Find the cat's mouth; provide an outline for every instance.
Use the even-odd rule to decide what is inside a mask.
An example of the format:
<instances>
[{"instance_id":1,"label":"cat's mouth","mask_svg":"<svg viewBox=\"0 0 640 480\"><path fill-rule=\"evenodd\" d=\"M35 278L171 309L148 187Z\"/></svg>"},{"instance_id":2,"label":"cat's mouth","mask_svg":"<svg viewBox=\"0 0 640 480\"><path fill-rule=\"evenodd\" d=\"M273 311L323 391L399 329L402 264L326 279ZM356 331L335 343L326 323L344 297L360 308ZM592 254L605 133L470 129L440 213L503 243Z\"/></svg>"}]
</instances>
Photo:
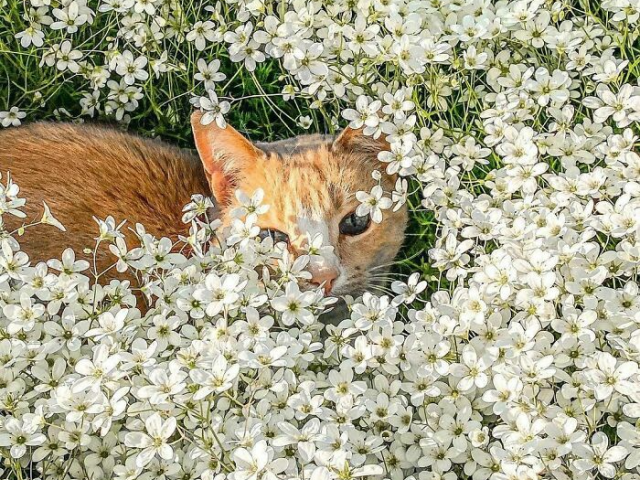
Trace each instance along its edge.
<instances>
[{"instance_id":1,"label":"cat's mouth","mask_svg":"<svg viewBox=\"0 0 640 480\"><path fill-rule=\"evenodd\" d=\"M330 292L326 292L323 288L317 285L310 282L304 281L306 282L300 282L300 289L303 291L309 291L321 289L323 292L325 298L336 298L341 299L346 296L356 297L363 294L366 289L367 288L357 287L347 284L345 284L332 288Z\"/></svg>"},{"instance_id":2,"label":"cat's mouth","mask_svg":"<svg viewBox=\"0 0 640 480\"><path fill-rule=\"evenodd\" d=\"M343 303L346 296L348 303L368 292L380 296L393 294L389 286L394 279L390 269L388 265L374 265L374 268L357 269L354 271L348 271L342 266L338 267L339 275L332 281L331 288L327 289L325 284L316 283L313 279L300 281L300 288L304 291L323 289L324 297L337 298Z\"/></svg>"}]
</instances>

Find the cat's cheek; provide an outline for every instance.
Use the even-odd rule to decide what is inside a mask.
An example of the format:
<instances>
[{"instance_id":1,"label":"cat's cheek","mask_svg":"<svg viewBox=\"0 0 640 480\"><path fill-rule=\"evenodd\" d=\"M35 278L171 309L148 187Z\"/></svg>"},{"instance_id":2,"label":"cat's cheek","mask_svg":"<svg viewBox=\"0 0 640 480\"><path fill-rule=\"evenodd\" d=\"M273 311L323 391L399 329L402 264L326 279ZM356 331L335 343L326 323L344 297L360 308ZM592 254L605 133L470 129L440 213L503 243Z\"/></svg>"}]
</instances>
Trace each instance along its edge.
<instances>
[{"instance_id":1,"label":"cat's cheek","mask_svg":"<svg viewBox=\"0 0 640 480\"><path fill-rule=\"evenodd\" d=\"M369 265L371 264L377 251L375 239L362 238L358 239L350 238L341 242L340 247L341 266L344 273L344 282L339 290L340 294L348 294L353 295L360 294L366 289Z\"/></svg>"},{"instance_id":2,"label":"cat's cheek","mask_svg":"<svg viewBox=\"0 0 640 480\"><path fill-rule=\"evenodd\" d=\"M350 293L349 274L346 268L341 264L338 269L339 270L339 274L333 284L332 293L330 294L337 296L348 294Z\"/></svg>"}]
</instances>

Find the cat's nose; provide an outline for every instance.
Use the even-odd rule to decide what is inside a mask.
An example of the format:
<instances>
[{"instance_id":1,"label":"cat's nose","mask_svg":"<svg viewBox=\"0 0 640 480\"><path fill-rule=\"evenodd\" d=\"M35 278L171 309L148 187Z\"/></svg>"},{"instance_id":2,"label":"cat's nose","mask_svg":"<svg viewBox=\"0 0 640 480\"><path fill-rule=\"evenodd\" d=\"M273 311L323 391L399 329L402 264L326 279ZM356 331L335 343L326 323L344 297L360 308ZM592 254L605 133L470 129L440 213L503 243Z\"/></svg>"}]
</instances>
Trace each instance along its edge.
<instances>
[{"instance_id":1,"label":"cat's nose","mask_svg":"<svg viewBox=\"0 0 640 480\"><path fill-rule=\"evenodd\" d=\"M312 271L312 277L310 283L317 286L323 285L323 289L325 293L325 295L329 295L331 293L334 283L337 278L339 274L338 270L335 268L324 268L317 271Z\"/></svg>"}]
</instances>

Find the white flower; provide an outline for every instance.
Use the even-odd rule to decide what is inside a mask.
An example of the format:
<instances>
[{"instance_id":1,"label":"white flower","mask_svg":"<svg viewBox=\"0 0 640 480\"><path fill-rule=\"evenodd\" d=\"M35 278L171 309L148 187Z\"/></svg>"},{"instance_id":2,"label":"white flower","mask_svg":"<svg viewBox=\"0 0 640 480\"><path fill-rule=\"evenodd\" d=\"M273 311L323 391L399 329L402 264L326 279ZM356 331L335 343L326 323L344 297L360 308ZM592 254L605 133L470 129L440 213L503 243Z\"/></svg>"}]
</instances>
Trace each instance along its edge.
<instances>
[{"instance_id":1,"label":"white flower","mask_svg":"<svg viewBox=\"0 0 640 480\"><path fill-rule=\"evenodd\" d=\"M221 35L215 28L215 24L210 21L198 21L193 26L186 37L187 40L195 43L196 48L200 51L204 50L208 42L219 42L221 39Z\"/></svg>"},{"instance_id":2,"label":"white flower","mask_svg":"<svg viewBox=\"0 0 640 480\"><path fill-rule=\"evenodd\" d=\"M263 204L264 198L264 190L258 188L250 197L245 193L238 189L235 193L236 198L240 204L238 208L233 210L232 215L238 218L249 217L253 220L258 216L262 215L270 209L269 205Z\"/></svg>"},{"instance_id":3,"label":"white flower","mask_svg":"<svg viewBox=\"0 0 640 480\"><path fill-rule=\"evenodd\" d=\"M168 369L159 367L153 368L148 375L148 380L150 385L144 386L138 389L137 396L143 399L148 399L151 404L160 404L169 399L172 395L176 395L182 392L186 386L184 381L187 377L187 373L180 371L176 366ZM136 357L143 361L146 354L153 353L160 350L155 342L149 348L137 353L132 360ZM148 362L149 367L156 362Z\"/></svg>"},{"instance_id":4,"label":"white flower","mask_svg":"<svg viewBox=\"0 0 640 480\"><path fill-rule=\"evenodd\" d=\"M193 76L196 80L204 82L204 88L208 91L214 89L215 83L225 80L226 76L223 72L219 72L220 64L220 60L215 59L208 63L201 57L197 62L198 72Z\"/></svg>"},{"instance_id":5,"label":"white flower","mask_svg":"<svg viewBox=\"0 0 640 480\"><path fill-rule=\"evenodd\" d=\"M278 427L282 434L277 437L273 440L273 445L277 447L281 447L289 445L296 445L299 454L304 463L308 463L312 461L316 450L315 442L323 438L320 432L320 421L316 418L305 423L304 427L300 430L287 422L281 422Z\"/></svg>"},{"instance_id":6,"label":"white flower","mask_svg":"<svg viewBox=\"0 0 640 480\"><path fill-rule=\"evenodd\" d=\"M613 463L619 462L624 459L627 455L626 449L620 446L615 446L608 449L608 438L603 432L596 432L591 439L591 445L583 445L578 451L582 458L575 460L573 465L581 472L586 472L597 469L600 474L606 478L614 478L616 471Z\"/></svg>"},{"instance_id":7,"label":"white flower","mask_svg":"<svg viewBox=\"0 0 640 480\"><path fill-rule=\"evenodd\" d=\"M559 455L565 455L573 451L573 449L582 445L586 435L581 431L577 431L578 421L573 418L559 417L553 421L547 424L545 430L548 435L544 442L551 448L555 449Z\"/></svg>"},{"instance_id":8,"label":"white flower","mask_svg":"<svg viewBox=\"0 0 640 480\"><path fill-rule=\"evenodd\" d=\"M297 322L307 325L312 324L315 320L313 313L307 308L312 305L315 299L315 293L311 291L301 292L297 284L293 282L289 282L286 287L285 294L281 296L274 298L271 303L274 309L282 314L282 322L286 325L292 325Z\"/></svg>"},{"instance_id":9,"label":"white flower","mask_svg":"<svg viewBox=\"0 0 640 480\"><path fill-rule=\"evenodd\" d=\"M614 94L607 85L599 84L596 90L597 97L587 97L582 101L587 107L595 109L594 118L595 122L604 122L611 116L619 127L624 127L630 124L632 121L628 114L628 110L640 111L640 94L633 95L633 87L628 84L623 84L618 93Z\"/></svg>"},{"instance_id":10,"label":"white flower","mask_svg":"<svg viewBox=\"0 0 640 480\"><path fill-rule=\"evenodd\" d=\"M256 480L260 478L267 480L276 480L278 475L286 469L288 462L283 458L274 459L274 448L269 447L266 441L260 439L251 449L239 448L234 451L233 458L236 468L228 477L231 480Z\"/></svg>"},{"instance_id":11,"label":"white flower","mask_svg":"<svg viewBox=\"0 0 640 480\"><path fill-rule=\"evenodd\" d=\"M201 386L194 396L194 400L199 400L204 398L212 392L221 393L231 388L233 382L239 374L239 367L237 364L229 366L227 360L220 354L212 363L210 370L195 369L190 372L190 376L195 382Z\"/></svg>"},{"instance_id":12,"label":"white flower","mask_svg":"<svg viewBox=\"0 0 640 480\"><path fill-rule=\"evenodd\" d=\"M358 396L362 394L366 391L366 383L361 381L354 381L354 375L352 370L346 368L339 371L332 370L329 374L328 380L331 384L331 387L325 391L324 396L329 400L337 403L341 401L341 399L354 398L351 396Z\"/></svg>"},{"instance_id":13,"label":"white flower","mask_svg":"<svg viewBox=\"0 0 640 480\"><path fill-rule=\"evenodd\" d=\"M382 106L382 102L379 100L373 100L369 97L362 95L358 97L356 104L356 109L346 109L343 113L344 118L350 121L349 126L354 129L365 127L365 134L368 134L366 129L374 129L378 126L380 119L377 113Z\"/></svg>"},{"instance_id":14,"label":"white flower","mask_svg":"<svg viewBox=\"0 0 640 480\"><path fill-rule=\"evenodd\" d=\"M313 122L312 118L309 116L300 116L297 121L298 125L302 128L306 130L310 128L312 126Z\"/></svg>"},{"instance_id":15,"label":"white flower","mask_svg":"<svg viewBox=\"0 0 640 480\"><path fill-rule=\"evenodd\" d=\"M12 458L20 458L24 456L27 450L27 447L31 447L41 445L47 438L41 433L36 433L37 429L37 425L24 423L15 418L9 418L4 422L3 429L6 433L0 431L0 446L10 447L10 453Z\"/></svg>"},{"instance_id":16,"label":"white flower","mask_svg":"<svg viewBox=\"0 0 640 480\"><path fill-rule=\"evenodd\" d=\"M81 337L88 334L87 330L89 326L89 322L85 320L77 322L75 315L70 309L65 309L62 314L60 319L56 321L47 321L44 325L45 332L52 336L52 342L59 342L60 347L65 346L69 351L74 352L78 351L82 345L82 341Z\"/></svg>"},{"instance_id":17,"label":"white flower","mask_svg":"<svg viewBox=\"0 0 640 480\"><path fill-rule=\"evenodd\" d=\"M360 204L356 210L356 215L363 217L370 215L373 222L378 223L382 222L382 210L389 209L392 205L392 199L384 196L384 191L380 185L377 185L372 188L370 193L360 191L356 193L356 197Z\"/></svg>"},{"instance_id":18,"label":"white flower","mask_svg":"<svg viewBox=\"0 0 640 480\"><path fill-rule=\"evenodd\" d=\"M67 3L66 7L62 9L58 8L54 8L52 11L53 15L59 20L52 22L50 26L53 29L66 29L67 32L71 34L77 32L79 27L86 23L89 19L88 15L81 13L79 3L75 1L72 1Z\"/></svg>"},{"instance_id":19,"label":"white flower","mask_svg":"<svg viewBox=\"0 0 640 480\"><path fill-rule=\"evenodd\" d=\"M91 329L84 334L87 336L94 336L97 340L117 334L124 327L128 312L127 308L118 311L115 316L110 312L105 312L98 317L98 321L99 327Z\"/></svg>"},{"instance_id":20,"label":"white flower","mask_svg":"<svg viewBox=\"0 0 640 480\"><path fill-rule=\"evenodd\" d=\"M629 453L629 454L625 462L625 468L630 469L636 468L640 463L640 437L640 431L637 426L632 425L627 422L623 422L618 425L617 432L622 441L620 445L624 447Z\"/></svg>"},{"instance_id":21,"label":"white flower","mask_svg":"<svg viewBox=\"0 0 640 480\"><path fill-rule=\"evenodd\" d=\"M239 293L247 283L242 281L239 275L235 274L226 275L222 278L214 274L210 274L205 279L205 288L197 289L194 293L194 298L206 304L206 309L207 315L213 317L224 309L234 304L239 298Z\"/></svg>"},{"instance_id":22,"label":"white flower","mask_svg":"<svg viewBox=\"0 0 640 480\"><path fill-rule=\"evenodd\" d=\"M638 364L635 362L624 362L617 364L616 359L610 354L602 351L597 357L597 363L596 368L588 372L594 383L594 392L598 400L603 400L609 398L614 391L627 395L632 395L637 394L638 390L637 385L627 380L638 372Z\"/></svg>"},{"instance_id":23,"label":"white flower","mask_svg":"<svg viewBox=\"0 0 640 480\"><path fill-rule=\"evenodd\" d=\"M21 330L26 332L30 331L34 328L36 320L40 318L45 312L45 307L40 304L34 303L32 298L25 294L20 295L19 304L8 304L3 307L3 314L11 321L7 327L7 331L11 334L14 334Z\"/></svg>"},{"instance_id":24,"label":"white flower","mask_svg":"<svg viewBox=\"0 0 640 480\"><path fill-rule=\"evenodd\" d=\"M488 384L488 377L486 371L489 367L486 360L481 357L479 358L474 348L469 346L464 348L461 355L461 363L453 364L450 370L451 374L462 379L458 384L458 388L463 391L469 390L474 387L483 388Z\"/></svg>"},{"instance_id":25,"label":"white flower","mask_svg":"<svg viewBox=\"0 0 640 480\"><path fill-rule=\"evenodd\" d=\"M32 24L23 31L19 32L15 35L16 39L20 39L20 43L23 48L27 48L32 44L36 47L43 47L45 35L44 32Z\"/></svg>"},{"instance_id":26,"label":"white flower","mask_svg":"<svg viewBox=\"0 0 640 480\"><path fill-rule=\"evenodd\" d=\"M123 77L124 82L128 85L133 85L136 80L143 81L148 79L149 75L145 68L148 62L147 58L141 55L136 58L133 55L128 49L123 54L118 57L116 61L116 72Z\"/></svg>"},{"instance_id":27,"label":"white flower","mask_svg":"<svg viewBox=\"0 0 640 480\"><path fill-rule=\"evenodd\" d=\"M85 358L81 360L76 364L75 369L82 377L75 382L72 389L72 393L78 393L88 389L98 390L102 383L108 381L111 375L115 374L115 370L120 360L117 355L110 355L108 345L102 344L95 348L92 360Z\"/></svg>"},{"instance_id":28,"label":"white flower","mask_svg":"<svg viewBox=\"0 0 640 480\"><path fill-rule=\"evenodd\" d=\"M165 460L172 460L174 455L174 451L167 441L173 434L176 428L176 419L172 416L163 422L161 417L158 413L154 413L145 420L145 427L146 433L140 432L127 432L125 436L125 444L130 447L139 448L144 449L136 455L136 466L143 469L156 455Z\"/></svg>"},{"instance_id":29,"label":"white flower","mask_svg":"<svg viewBox=\"0 0 640 480\"><path fill-rule=\"evenodd\" d=\"M19 110L19 108L14 106L8 111L0 111L0 121L3 127L18 126L21 124L21 120L26 117L26 113Z\"/></svg>"},{"instance_id":30,"label":"white flower","mask_svg":"<svg viewBox=\"0 0 640 480\"><path fill-rule=\"evenodd\" d=\"M519 378L515 377L508 378L503 375L498 373L492 378L495 389L491 389L484 392L482 398L485 402L494 403L492 408L494 413L500 415L505 411L512 402L516 401L523 388L523 383Z\"/></svg>"},{"instance_id":31,"label":"white flower","mask_svg":"<svg viewBox=\"0 0 640 480\"><path fill-rule=\"evenodd\" d=\"M61 261L56 259L49 260L47 263L50 268L61 272L61 274L74 278L81 272L86 271L89 267L89 263L85 260L76 260L74 251L69 248L64 250Z\"/></svg>"},{"instance_id":32,"label":"white flower","mask_svg":"<svg viewBox=\"0 0 640 480\"><path fill-rule=\"evenodd\" d=\"M217 95L213 90L209 89L208 92L208 97L200 97L195 99L195 105L202 109L204 113L200 121L203 125L207 125L215 121L219 128L226 128L226 123L224 116L230 109L230 103L226 101L219 102Z\"/></svg>"},{"instance_id":33,"label":"white flower","mask_svg":"<svg viewBox=\"0 0 640 480\"><path fill-rule=\"evenodd\" d=\"M393 291L398 294L394 299L393 303L398 305L402 303L406 303L408 304L412 303L419 294L425 290L427 286L427 282L423 280L421 282L419 273L413 273L406 283L398 281L394 281L391 286Z\"/></svg>"},{"instance_id":34,"label":"white flower","mask_svg":"<svg viewBox=\"0 0 640 480\"><path fill-rule=\"evenodd\" d=\"M46 202L43 201L44 211L43 215L40 221L44 224L50 225L55 227L64 232L66 229L52 214L49 207Z\"/></svg>"}]
</instances>

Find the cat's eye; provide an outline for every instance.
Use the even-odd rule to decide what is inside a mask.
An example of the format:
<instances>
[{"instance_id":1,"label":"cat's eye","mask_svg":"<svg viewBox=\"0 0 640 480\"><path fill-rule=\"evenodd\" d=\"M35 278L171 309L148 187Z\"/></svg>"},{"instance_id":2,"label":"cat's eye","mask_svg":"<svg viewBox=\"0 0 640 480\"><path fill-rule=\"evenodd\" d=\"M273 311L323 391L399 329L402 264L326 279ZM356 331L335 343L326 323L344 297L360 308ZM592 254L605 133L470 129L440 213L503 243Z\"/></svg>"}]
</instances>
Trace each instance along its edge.
<instances>
[{"instance_id":1,"label":"cat's eye","mask_svg":"<svg viewBox=\"0 0 640 480\"><path fill-rule=\"evenodd\" d=\"M262 240L268 237L272 237L274 244L282 242L287 243L289 242L289 238L287 234L275 229L262 229L258 235L258 237Z\"/></svg>"},{"instance_id":2,"label":"cat's eye","mask_svg":"<svg viewBox=\"0 0 640 480\"><path fill-rule=\"evenodd\" d=\"M350 236L354 236L359 235L363 233L367 230L371 223L371 219L369 215L362 216L358 215L354 212L351 213L343 218L339 225L339 230L341 234Z\"/></svg>"}]
</instances>

